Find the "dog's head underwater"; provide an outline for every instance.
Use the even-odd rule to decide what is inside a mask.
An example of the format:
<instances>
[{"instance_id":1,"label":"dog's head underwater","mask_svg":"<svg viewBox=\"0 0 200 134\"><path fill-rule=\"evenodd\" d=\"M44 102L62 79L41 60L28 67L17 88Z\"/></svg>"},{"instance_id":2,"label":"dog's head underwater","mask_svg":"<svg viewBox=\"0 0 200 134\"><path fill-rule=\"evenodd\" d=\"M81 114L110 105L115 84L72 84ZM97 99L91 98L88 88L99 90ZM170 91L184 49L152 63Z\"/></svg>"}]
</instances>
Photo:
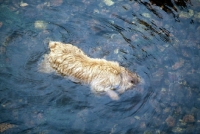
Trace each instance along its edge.
<instances>
[{"instance_id":1,"label":"dog's head underwater","mask_svg":"<svg viewBox=\"0 0 200 134\"><path fill-rule=\"evenodd\" d=\"M133 88L141 81L139 76L135 73L131 72L128 70L122 67L123 69L121 73L120 72L121 81L120 86L118 90L119 93L122 93L126 90Z\"/></svg>"}]
</instances>

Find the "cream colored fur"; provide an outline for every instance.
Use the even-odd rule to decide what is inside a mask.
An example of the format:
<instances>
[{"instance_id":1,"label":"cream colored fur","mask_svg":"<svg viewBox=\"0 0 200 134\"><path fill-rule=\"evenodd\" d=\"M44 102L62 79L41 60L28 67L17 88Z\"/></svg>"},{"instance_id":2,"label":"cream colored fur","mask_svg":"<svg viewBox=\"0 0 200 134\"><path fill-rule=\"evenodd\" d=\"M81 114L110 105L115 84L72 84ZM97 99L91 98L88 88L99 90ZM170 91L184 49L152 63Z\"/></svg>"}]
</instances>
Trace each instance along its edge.
<instances>
[{"instance_id":1,"label":"cream colored fur","mask_svg":"<svg viewBox=\"0 0 200 134\"><path fill-rule=\"evenodd\" d=\"M73 81L78 82L79 82L90 85L92 90L96 92L107 92L107 93L111 98L115 100L119 99L119 98L118 94L112 89L118 89L117 91L122 94L125 90L129 89L134 86L140 82L140 79L136 73L133 73L121 66L116 62L112 61L108 61L103 59L96 59L88 57L84 52L75 46L74 46L70 44L64 44L60 42L53 42L53 41L49 43L50 52L47 56L48 64L59 73L65 76L66 76Z\"/></svg>"}]
</instances>

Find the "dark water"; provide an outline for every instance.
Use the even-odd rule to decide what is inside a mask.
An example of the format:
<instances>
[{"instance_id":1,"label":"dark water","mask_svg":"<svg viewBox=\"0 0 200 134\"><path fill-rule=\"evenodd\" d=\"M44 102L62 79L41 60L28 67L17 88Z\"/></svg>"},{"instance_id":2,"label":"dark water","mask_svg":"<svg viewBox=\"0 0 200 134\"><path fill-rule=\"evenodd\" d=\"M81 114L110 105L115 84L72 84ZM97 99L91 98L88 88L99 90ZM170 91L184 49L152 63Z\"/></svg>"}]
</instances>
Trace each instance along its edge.
<instances>
[{"instance_id":1,"label":"dark water","mask_svg":"<svg viewBox=\"0 0 200 134\"><path fill-rule=\"evenodd\" d=\"M78 133L95 134L190 134L198 134L200 131L200 20L200 0L181 0L175 1L167 0L161 1L149 0L115 0L111 1L107 0L90 1L84 0L52 0L48 1L40 0L25 0L22 2L18 0L0 0L0 115L0 133L11 133L30 134L34 133L45 134ZM109 60L117 61L122 65L137 73L144 79L145 83L139 85L135 88L126 92L120 96L120 100L114 101L105 95L94 95L87 86L76 84L66 79L59 75L42 73L38 71L38 64L42 61L42 56L49 51L47 45L50 40L71 43L79 47L87 54L92 57L105 58Z\"/></svg>"}]
</instances>

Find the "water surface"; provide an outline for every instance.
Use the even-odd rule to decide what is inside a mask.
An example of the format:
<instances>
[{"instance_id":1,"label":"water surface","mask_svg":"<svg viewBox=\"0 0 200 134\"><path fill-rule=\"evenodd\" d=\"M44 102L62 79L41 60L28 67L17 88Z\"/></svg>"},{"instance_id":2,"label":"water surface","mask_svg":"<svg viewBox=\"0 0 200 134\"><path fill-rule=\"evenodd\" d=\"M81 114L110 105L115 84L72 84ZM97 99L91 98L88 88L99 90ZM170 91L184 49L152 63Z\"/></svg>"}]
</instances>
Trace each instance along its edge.
<instances>
[{"instance_id":1,"label":"water surface","mask_svg":"<svg viewBox=\"0 0 200 134\"><path fill-rule=\"evenodd\" d=\"M114 1L108 0L87 1L85 0L52 0L48 1L40 0L14 1L9 0L5 1L0 1L0 111L0 133L41 133L46 134L57 133L84 133L91 134L95 133L126 134L132 133L145 134L177 134L192 133L197 134L200 130L200 29L200 0L194 0L190 1L184 0L174 1L166 0L162 2L154 0L127 0L123 1L119 0ZM50 40L70 43L79 47L88 55L95 58L104 58L108 60L118 61L121 65L132 71L136 72L144 79L144 83L140 84L134 88L120 95L120 100L116 101L111 100L108 96L93 94L88 86L78 84L74 83L55 73L45 73L38 71L38 66L42 59L44 54L49 53L48 44Z\"/></svg>"}]
</instances>

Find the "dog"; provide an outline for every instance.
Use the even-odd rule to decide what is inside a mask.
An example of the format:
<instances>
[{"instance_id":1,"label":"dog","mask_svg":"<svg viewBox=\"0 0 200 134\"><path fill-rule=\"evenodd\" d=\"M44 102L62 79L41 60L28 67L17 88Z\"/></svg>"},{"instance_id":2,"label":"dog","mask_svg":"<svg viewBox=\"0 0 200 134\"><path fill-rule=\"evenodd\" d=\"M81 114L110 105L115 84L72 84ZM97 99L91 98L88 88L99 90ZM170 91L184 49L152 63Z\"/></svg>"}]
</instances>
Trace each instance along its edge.
<instances>
[{"instance_id":1,"label":"dog","mask_svg":"<svg viewBox=\"0 0 200 134\"><path fill-rule=\"evenodd\" d=\"M103 92L107 93L111 99L116 100L120 99L118 93L122 93L126 90L131 88L137 85L140 81L140 77L135 73L133 73L127 69L121 66L120 66L118 62L110 61L103 59L91 58L86 55L82 50L75 46L71 44L65 44L60 42L50 41L49 44L50 53L46 55L45 54L46 64L41 65L44 67L44 65L51 66L55 71L64 76L67 76L70 80L84 84L87 84L91 86L92 91L97 92L95 93ZM52 71L51 69L48 70Z\"/></svg>"}]
</instances>

